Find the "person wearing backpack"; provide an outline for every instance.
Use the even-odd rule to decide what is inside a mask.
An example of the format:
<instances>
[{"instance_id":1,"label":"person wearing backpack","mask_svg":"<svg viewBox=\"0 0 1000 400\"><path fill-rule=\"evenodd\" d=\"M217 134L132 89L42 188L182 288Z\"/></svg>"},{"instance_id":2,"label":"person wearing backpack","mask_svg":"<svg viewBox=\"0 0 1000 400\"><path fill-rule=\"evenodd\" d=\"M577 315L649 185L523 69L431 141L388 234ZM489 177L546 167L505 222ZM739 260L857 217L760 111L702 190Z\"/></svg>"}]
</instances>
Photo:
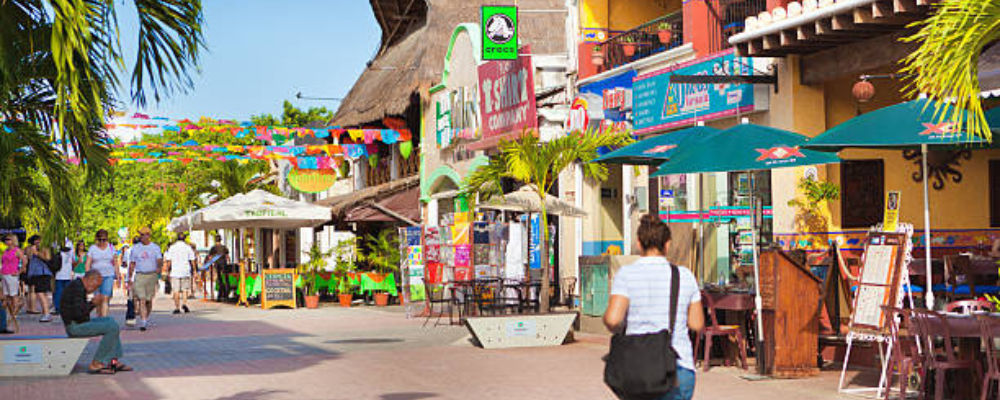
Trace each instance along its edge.
<instances>
[{"instance_id":1,"label":"person wearing backpack","mask_svg":"<svg viewBox=\"0 0 1000 400\"><path fill-rule=\"evenodd\" d=\"M671 265L665 257L671 236L670 229L658 216L650 214L643 217L637 230L637 241L642 257L634 263L623 267L615 273L611 288L609 304L603 319L605 326L614 334L605 370L605 381L620 399L687 400L692 398L695 384L694 357L689 331L700 331L705 326L699 286L692 273L687 268Z\"/></svg>"},{"instance_id":2,"label":"person wearing backpack","mask_svg":"<svg viewBox=\"0 0 1000 400\"><path fill-rule=\"evenodd\" d=\"M48 297L48 293L51 292L52 280L52 274L49 263L51 259L51 253L49 248L41 245L41 239L37 234L28 239L29 246L26 252L29 259L28 261L27 280L28 284L33 290L29 296L34 296L41 309L41 316L38 322L50 322L52 319L50 312Z\"/></svg>"}]
</instances>

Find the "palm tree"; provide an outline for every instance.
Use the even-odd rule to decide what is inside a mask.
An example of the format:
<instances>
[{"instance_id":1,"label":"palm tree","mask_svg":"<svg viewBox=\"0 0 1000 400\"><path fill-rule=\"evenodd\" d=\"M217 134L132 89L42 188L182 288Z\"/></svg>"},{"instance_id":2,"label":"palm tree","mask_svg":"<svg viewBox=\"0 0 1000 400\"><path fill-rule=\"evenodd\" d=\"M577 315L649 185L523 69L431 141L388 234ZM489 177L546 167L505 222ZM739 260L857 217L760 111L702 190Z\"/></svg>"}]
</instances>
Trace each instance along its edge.
<instances>
[{"instance_id":1,"label":"palm tree","mask_svg":"<svg viewBox=\"0 0 1000 400\"><path fill-rule=\"evenodd\" d=\"M464 179L462 193L471 197L478 195L480 201L486 200L501 193L499 181L503 178L511 178L525 184L532 185L539 198L542 230L540 255L542 272L542 285L540 299L541 312L548 312L549 308L549 239L548 218L544 199L560 173L571 165L579 163L586 178L599 182L607 179L608 171L606 165L590 162L599 156L598 149L621 147L632 142L631 136L626 132L608 132L586 131L571 134L542 143L537 136L526 132L517 140L501 143L499 154L490 160L490 163L477 169Z\"/></svg>"},{"instance_id":2,"label":"palm tree","mask_svg":"<svg viewBox=\"0 0 1000 400\"><path fill-rule=\"evenodd\" d=\"M376 235L369 234L365 236L365 253L359 254L359 258L364 261L368 262L369 266L375 269L381 274L398 270L401 256L400 253L398 236L390 229L383 229Z\"/></svg>"},{"instance_id":3,"label":"palm tree","mask_svg":"<svg viewBox=\"0 0 1000 400\"><path fill-rule=\"evenodd\" d=\"M967 111L969 116L964 121L966 132L972 137L981 137L991 141L991 132L986 120L981 102L977 66L980 54L985 47L1000 40L1000 2L979 0L942 0L936 6L934 13L926 19L915 23L921 29L903 41L920 43L919 48L904 59L905 65L901 72L914 75L913 79L908 83L907 90L911 95L922 93L938 101L939 118L962 123L963 113ZM944 99L953 100L953 107L940 108Z\"/></svg>"},{"instance_id":4,"label":"palm tree","mask_svg":"<svg viewBox=\"0 0 1000 400\"><path fill-rule=\"evenodd\" d=\"M34 228L42 231L44 240L48 243L68 232L69 228L75 220L79 210L75 202L75 185L67 165L63 160L63 156L49 142L48 137L37 131L33 126L24 123L6 124L10 131L0 133L0 211L3 220L28 219L45 224Z\"/></svg>"},{"instance_id":5,"label":"palm tree","mask_svg":"<svg viewBox=\"0 0 1000 400\"><path fill-rule=\"evenodd\" d=\"M22 119L65 142L93 167L106 167L106 152L100 152L104 142L103 124L106 111L117 102L114 93L127 70L118 38L123 35L117 17L118 2L99 0L62 1L58 0L8 0L0 2L0 98L7 101L0 105L4 120ZM131 71L130 98L138 105L145 106L150 98L157 101L172 93L186 91L191 85L189 71L197 65L200 51L204 46L202 31L202 12L200 0L133 0L138 20L137 49Z\"/></svg>"}]
</instances>

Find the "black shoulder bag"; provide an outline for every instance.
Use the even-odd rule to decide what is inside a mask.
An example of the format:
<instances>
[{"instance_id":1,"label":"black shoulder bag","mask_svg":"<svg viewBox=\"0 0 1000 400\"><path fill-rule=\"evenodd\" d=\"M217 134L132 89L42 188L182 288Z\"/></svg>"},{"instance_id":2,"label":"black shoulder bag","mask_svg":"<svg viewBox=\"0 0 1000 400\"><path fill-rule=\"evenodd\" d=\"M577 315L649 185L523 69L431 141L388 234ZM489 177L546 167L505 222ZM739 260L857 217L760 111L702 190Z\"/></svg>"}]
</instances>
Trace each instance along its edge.
<instances>
[{"instance_id":1,"label":"black shoulder bag","mask_svg":"<svg viewBox=\"0 0 1000 400\"><path fill-rule=\"evenodd\" d=\"M672 345L672 331L668 329L653 333L637 335L625 335L626 328L612 337L604 373L604 381L620 399L655 399L667 393L677 385L677 354ZM670 320L670 329L674 328L676 317L679 292L679 272L677 266L671 265Z\"/></svg>"}]
</instances>

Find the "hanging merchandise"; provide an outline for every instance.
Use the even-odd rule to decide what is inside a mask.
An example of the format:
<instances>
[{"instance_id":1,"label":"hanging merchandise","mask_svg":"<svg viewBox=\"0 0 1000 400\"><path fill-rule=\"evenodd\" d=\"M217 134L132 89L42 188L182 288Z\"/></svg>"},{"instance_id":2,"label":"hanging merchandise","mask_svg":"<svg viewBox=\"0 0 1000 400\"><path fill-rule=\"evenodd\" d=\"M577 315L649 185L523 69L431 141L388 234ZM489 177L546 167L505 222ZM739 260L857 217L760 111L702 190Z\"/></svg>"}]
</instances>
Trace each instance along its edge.
<instances>
[{"instance_id":1,"label":"hanging merchandise","mask_svg":"<svg viewBox=\"0 0 1000 400\"><path fill-rule=\"evenodd\" d=\"M377 154L371 154L369 158L368 157L369 166L373 169L377 167L379 159L379 155Z\"/></svg>"},{"instance_id":2,"label":"hanging merchandise","mask_svg":"<svg viewBox=\"0 0 1000 400\"><path fill-rule=\"evenodd\" d=\"M404 159L408 159L413 149L412 141L402 141L399 145L399 150L400 154Z\"/></svg>"}]
</instances>

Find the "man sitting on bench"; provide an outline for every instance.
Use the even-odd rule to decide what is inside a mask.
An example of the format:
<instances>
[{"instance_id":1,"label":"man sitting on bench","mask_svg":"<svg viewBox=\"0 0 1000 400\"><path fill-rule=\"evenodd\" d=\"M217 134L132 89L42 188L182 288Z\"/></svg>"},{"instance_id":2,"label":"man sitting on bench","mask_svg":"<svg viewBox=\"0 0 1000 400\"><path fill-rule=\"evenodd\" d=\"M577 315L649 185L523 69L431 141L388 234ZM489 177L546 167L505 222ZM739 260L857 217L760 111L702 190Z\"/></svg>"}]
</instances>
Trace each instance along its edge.
<instances>
[{"instance_id":1,"label":"man sitting on bench","mask_svg":"<svg viewBox=\"0 0 1000 400\"><path fill-rule=\"evenodd\" d=\"M99 271L91 269L81 278L75 280L68 284L63 293L60 306L61 317L65 325L67 335L71 337L84 337L103 336L93 360L89 367L89 372L100 374L113 374L119 371L131 371L132 368L119 362L118 358L122 356L122 350L119 335L119 327L116 321L109 317L90 318L90 313L95 307L95 303L99 303L103 300L101 294L95 294L92 301L87 301L87 295L97 290L102 285L102 277Z\"/></svg>"}]
</instances>

